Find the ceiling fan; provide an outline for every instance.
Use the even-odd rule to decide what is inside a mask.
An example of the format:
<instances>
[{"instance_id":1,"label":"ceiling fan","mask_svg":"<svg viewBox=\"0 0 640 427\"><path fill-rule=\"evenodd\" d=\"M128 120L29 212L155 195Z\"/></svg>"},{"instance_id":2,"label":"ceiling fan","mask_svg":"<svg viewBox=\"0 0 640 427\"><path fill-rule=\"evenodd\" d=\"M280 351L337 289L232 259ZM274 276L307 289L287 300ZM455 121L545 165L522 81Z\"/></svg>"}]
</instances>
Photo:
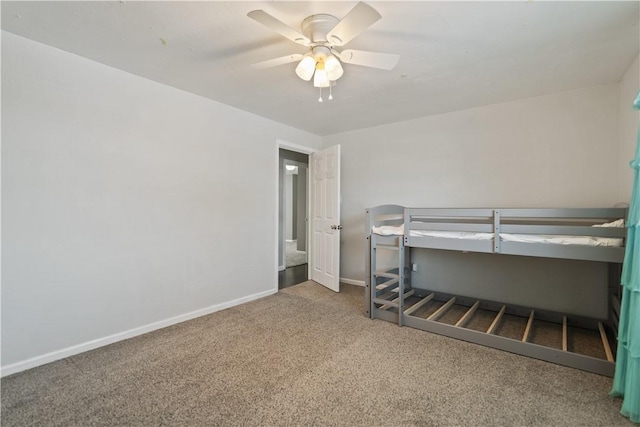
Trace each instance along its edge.
<instances>
[{"instance_id":1,"label":"ceiling fan","mask_svg":"<svg viewBox=\"0 0 640 427\"><path fill-rule=\"evenodd\" d=\"M319 102L322 102L322 88L328 87L330 92L328 99L332 100L331 88L344 73L341 62L351 64L387 70L391 70L398 64L399 55L385 53L348 49L340 51L336 48L345 45L380 19L381 15L372 7L362 2L360 2L341 19L328 14L315 14L304 19L301 24L301 33L262 10L256 10L249 12L247 16L288 39L309 49L306 54L296 53L281 57L268 60L253 64L255 68L263 69L299 61L295 71L298 76L305 81L309 81L313 78L313 86L320 88L320 95Z\"/></svg>"}]
</instances>

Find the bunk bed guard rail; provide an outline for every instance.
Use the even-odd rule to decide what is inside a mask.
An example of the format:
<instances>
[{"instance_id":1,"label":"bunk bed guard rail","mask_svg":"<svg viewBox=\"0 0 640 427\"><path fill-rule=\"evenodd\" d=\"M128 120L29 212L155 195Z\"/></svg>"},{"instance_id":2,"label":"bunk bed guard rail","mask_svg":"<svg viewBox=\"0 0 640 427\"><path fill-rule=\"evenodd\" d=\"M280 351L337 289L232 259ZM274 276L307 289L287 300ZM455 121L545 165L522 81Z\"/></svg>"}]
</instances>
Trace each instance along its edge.
<instances>
[{"instance_id":1,"label":"bunk bed guard rail","mask_svg":"<svg viewBox=\"0 0 640 427\"><path fill-rule=\"evenodd\" d=\"M430 208L406 208L404 212L405 235L404 242L406 246L439 249L443 249L556 258L577 259L621 263L624 257L625 227L593 226L604 222L620 220L626 217L626 208L504 209L478 209L468 208L452 209ZM533 236L558 237L567 237L565 244L545 244L544 240L533 243L526 238ZM581 239L578 244L570 244L570 239ZM445 233L457 233L459 238L453 238Z\"/></svg>"}]
</instances>

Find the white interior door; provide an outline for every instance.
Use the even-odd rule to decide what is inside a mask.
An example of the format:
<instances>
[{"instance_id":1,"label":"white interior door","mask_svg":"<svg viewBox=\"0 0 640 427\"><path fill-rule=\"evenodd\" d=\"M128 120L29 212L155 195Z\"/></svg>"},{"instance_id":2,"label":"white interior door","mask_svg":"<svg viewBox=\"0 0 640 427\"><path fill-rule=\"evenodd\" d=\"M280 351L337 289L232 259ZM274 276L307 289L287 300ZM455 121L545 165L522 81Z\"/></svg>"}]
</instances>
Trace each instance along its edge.
<instances>
[{"instance_id":1,"label":"white interior door","mask_svg":"<svg viewBox=\"0 0 640 427\"><path fill-rule=\"evenodd\" d=\"M311 244L313 249L311 253L310 267L311 279L338 293L339 291L340 228L340 168L340 146L336 145L312 154L310 158L312 186L311 227Z\"/></svg>"}]
</instances>

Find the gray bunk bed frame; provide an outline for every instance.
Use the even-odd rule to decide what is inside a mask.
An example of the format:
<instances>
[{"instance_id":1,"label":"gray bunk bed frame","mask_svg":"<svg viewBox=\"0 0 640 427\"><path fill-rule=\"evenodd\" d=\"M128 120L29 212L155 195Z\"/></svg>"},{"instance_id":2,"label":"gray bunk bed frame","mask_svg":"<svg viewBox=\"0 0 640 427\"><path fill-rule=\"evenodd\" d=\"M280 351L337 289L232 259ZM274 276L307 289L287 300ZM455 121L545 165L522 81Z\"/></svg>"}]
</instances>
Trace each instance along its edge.
<instances>
[{"instance_id":1,"label":"gray bunk bed frame","mask_svg":"<svg viewBox=\"0 0 640 427\"><path fill-rule=\"evenodd\" d=\"M365 232L366 250L365 311L371 319L380 319L463 340L558 364L612 377L615 370L614 354L608 338L616 335L620 308L619 282L621 268L625 247L569 245L511 242L500 239L500 233L548 235L592 236L624 239L626 228L592 227L591 224L626 218L626 208L509 209L481 209L407 208L397 205L382 205L366 210ZM411 248L422 248L596 261L609 263L609 319L594 319L490 301L411 288L410 275ZM568 351L568 325L581 327L599 331L606 359L602 359ZM562 324L562 349L554 348L529 342L532 325L537 319ZM528 318L521 340L496 335L495 330L505 313ZM411 230L474 232L493 233L493 240L470 240L411 235ZM479 307L496 312L496 316L486 332L464 328ZM454 304L470 307L455 325L438 322L439 318ZM377 263L378 251L394 251L398 269L379 270ZM404 223L404 235L381 235L372 233L372 228L387 225L397 226ZM445 303L426 318L418 317L413 314L430 301L441 301ZM420 296L419 301L407 307L406 300L412 296Z\"/></svg>"}]
</instances>

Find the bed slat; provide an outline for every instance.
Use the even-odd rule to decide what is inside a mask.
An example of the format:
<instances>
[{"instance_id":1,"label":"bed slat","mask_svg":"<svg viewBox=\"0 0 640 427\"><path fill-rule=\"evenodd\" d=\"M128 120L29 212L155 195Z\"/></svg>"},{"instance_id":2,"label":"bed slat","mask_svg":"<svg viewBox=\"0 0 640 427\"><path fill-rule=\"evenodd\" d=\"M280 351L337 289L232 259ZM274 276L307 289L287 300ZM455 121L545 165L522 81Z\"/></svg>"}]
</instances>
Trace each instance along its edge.
<instances>
[{"instance_id":1,"label":"bed slat","mask_svg":"<svg viewBox=\"0 0 640 427\"><path fill-rule=\"evenodd\" d=\"M504 314L504 313L506 309L506 305L503 305L492 323L488 328L486 333L491 335L494 331L499 322Z\"/></svg>"},{"instance_id":2,"label":"bed slat","mask_svg":"<svg viewBox=\"0 0 640 427\"><path fill-rule=\"evenodd\" d=\"M464 327L464 326L471 318L478 307L479 307L480 301L476 301L463 316L455 325L457 327Z\"/></svg>"},{"instance_id":3,"label":"bed slat","mask_svg":"<svg viewBox=\"0 0 640 427\"><path fill-rule=\"evenodd\" d=\"M522 342L528 342L529 337L532 327L535 313L534 309L533 311L532 309L523 335Z\"/></svg>"},{"instance_id":4,"label":"bed slat","mask_svg":"<svg viewBox=\"0 0 640 427\"><path fill-rule=\"evenodd\" d=\"M427 320L430 320L435 321L445 313L455 301L457 297L453 297L450 299L442 306L427 318Z\"/></svg>"},{"instance_id":5,"label":"bed slat","mask_svg":"<svg viewBox=\"0 0 640 427\"><path fill-rule=\"evenodd\" d=\"M407 309L403 311L405 315L409 315L417 310L423 306L427 303L432 299L434 298L435 294L431 293L418 302Z\"/></svg>"},{"instance_id":6,"label":"bed slat","mask_svg":"<svg viewBox=\"0 0 640 427\"><path fill-rule=\"evenodd\" d=\"M412 296L414 294L414 290L407 291L404 295L405 298ZM391 303L395 303L394 307L397 307L400 299L400 297L394 298L396 299L391 300ZM391 305L384 305L379 308L379 309L383 309L383 310L391 307Z\"/></svg>"},{"instance_id":7,"label":"bed slat","mask_svg":"<svg viewBox=\"0 0 640 427\"><path fill-rule=\"evenodd\" d=\"M602 322L598 322L598 326L600 333L607 360L612 363L614 360L610 345L605 331Z\"/></svg>"}]
</instances>

